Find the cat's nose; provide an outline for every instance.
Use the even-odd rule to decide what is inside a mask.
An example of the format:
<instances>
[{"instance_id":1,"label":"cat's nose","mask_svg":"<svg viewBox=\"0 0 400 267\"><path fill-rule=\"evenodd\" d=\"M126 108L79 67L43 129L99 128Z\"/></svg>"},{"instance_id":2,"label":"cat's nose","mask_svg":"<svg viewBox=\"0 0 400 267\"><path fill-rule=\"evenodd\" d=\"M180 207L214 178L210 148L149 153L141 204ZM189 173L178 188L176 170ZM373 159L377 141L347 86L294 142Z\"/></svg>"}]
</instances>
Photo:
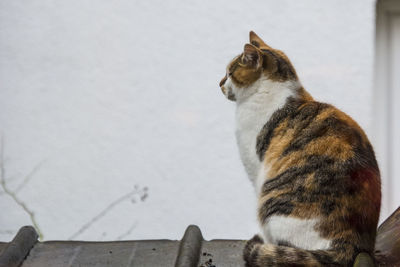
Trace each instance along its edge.
<instances>
[{"instance_id":1,"label":"cat's nose","mask_svg":"<svg viewBox=\"0 0 400 267\"><path fill-rule=\"evenodd\" d=\"M225 75L223 79L220 81L219 86L222 87L226 81L227 80L227 76Z\"/></svg>"}]
</instances>

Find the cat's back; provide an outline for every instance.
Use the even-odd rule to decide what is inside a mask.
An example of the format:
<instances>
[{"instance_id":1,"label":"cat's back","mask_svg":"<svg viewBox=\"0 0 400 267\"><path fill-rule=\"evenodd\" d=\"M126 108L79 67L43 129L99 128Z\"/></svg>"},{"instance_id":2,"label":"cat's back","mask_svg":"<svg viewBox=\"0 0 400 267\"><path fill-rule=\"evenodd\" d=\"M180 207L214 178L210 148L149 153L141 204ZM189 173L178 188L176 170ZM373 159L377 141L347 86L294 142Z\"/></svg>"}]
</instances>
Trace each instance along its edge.
<instances>
[{"instance_id":1,"label":"cat's back","mask_svg":"<svg viewBox=\"0 0 400 267\"><path fill-rule=\"evenodd\" d=\"M257 138L257 144L256 148L259 158L269 165L277 165L281 168L287 167L291 167L290 160L293 160L292 166L298 166L308 158L322 158L333 161L337 164L341 163L345 167L354 167L361 165L372 167L378 169L377 165L372 147L366 135L359 125L349 116L332 105L311 100L289 98L284 106L276 111L262 129Z\"/></svg>"}]
</instances>

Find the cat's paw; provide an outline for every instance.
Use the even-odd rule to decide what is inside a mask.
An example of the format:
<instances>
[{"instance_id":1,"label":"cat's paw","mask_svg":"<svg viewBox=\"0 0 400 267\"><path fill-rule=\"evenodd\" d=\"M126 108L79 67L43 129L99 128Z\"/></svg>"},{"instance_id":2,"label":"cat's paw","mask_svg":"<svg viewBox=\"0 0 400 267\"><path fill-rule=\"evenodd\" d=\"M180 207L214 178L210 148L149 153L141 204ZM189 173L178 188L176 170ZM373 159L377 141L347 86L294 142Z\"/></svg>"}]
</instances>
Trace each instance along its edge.
<instances>
[{"instance_id":1,"label":"cat's paw","mask_svg":"<svg viewBox=\"0 0 400 267\"><path fill-rule=\"evenodd\" d=\"M246 264L246 267L253 267L257 266L255 262L254 261L255 257L254 253L257 253L257 248L261 246L264 242L262 238L258 235L255 235L253 238L247 241L243 251L243 257Z\"/></svg>"}]
</instances>

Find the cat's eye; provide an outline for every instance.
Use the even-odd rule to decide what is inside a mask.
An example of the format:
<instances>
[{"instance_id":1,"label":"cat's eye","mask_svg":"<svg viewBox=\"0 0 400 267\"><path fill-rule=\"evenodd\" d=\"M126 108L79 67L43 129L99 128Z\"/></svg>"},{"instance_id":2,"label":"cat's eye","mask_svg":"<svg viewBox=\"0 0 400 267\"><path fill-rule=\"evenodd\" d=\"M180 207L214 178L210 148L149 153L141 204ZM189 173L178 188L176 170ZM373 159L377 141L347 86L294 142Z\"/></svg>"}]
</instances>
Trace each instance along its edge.
<instances>
[{"instance_id":1,"label":"cat's eye","mask_svg":"<svg viewBox=\"0 0 400 267\"><path fill-rule=\"evenodd\" d=\"M228 76L230 76L234 73L232 72L230 72L229 71Z\"/></svg>"}]
</instances>

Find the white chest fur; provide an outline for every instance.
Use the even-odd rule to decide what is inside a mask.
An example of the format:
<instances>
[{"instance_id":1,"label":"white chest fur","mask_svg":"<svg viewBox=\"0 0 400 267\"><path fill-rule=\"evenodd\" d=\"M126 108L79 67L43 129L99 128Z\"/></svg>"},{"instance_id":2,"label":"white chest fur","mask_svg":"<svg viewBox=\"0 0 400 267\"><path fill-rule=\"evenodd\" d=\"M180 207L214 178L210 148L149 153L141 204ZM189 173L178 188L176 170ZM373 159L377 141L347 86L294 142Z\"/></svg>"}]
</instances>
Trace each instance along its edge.
<instances>
[{"instance_id":1,"label":"white chest fur","mask_svg":"<svg viewBox=\"0 0 400 267\"><path fill-rule=\"evenodd\" d=\"M269 80L263 80L261 79L248 88L240 88L235 90L242 92L234 92L237 98L236 119L236 137L242 162L250 179L254 184L258 193L260 181L256 180L266 178L259 172L265 167L260 161L256 152L256 145L257 137L263 127L271 117L273 113L284 105L288 97L294 95L295 90L298 86L298 82L273 82Z\"/></svg>"},{"instance_id":2,"label":"white chest fur","mask_svg":"<svg viewBox=\"0 0 400 267\"><path fill-rule=\"evenodd\" d=\"M322 250L329 249L331 245L331 241L327 239L321 238L318 232L314 228L317 223L318 223L318 219L300 219L294 218L278 215L274 215L267 219L267 220L262 227L264 239L265 243L278 244L281 242L288 242L296 247L309 250L313 250L322 249Z\"/></svg>"},{"instance_id":3,"label":"white chest fur","mask_svg":"<svg viewBox=\"0 0 400 267\"><path fill-rule=\"evenodd\" d=\"M254 185L258 195L264 182L267 178L267 172L269 168L268 164L260 161L256 151L256 147L257 137L263 127L271 117L274 112L283 106L286 102L287 98L294 95L296 90L300 84L296 82L285 82L283 83L275 82L265 79L261 79L248 88L232 88L237 100L236 119L236 136L242 162L250 179ZM331 246L331 241L320 237L318 232L314 228L318 221L318 219L303 220L284 216L274 216L269 217L262 227L263 236L266 243L278 244L280 242L288 242L299 248L308 249L327 249Z\"/></svg>"}]
</instances>

